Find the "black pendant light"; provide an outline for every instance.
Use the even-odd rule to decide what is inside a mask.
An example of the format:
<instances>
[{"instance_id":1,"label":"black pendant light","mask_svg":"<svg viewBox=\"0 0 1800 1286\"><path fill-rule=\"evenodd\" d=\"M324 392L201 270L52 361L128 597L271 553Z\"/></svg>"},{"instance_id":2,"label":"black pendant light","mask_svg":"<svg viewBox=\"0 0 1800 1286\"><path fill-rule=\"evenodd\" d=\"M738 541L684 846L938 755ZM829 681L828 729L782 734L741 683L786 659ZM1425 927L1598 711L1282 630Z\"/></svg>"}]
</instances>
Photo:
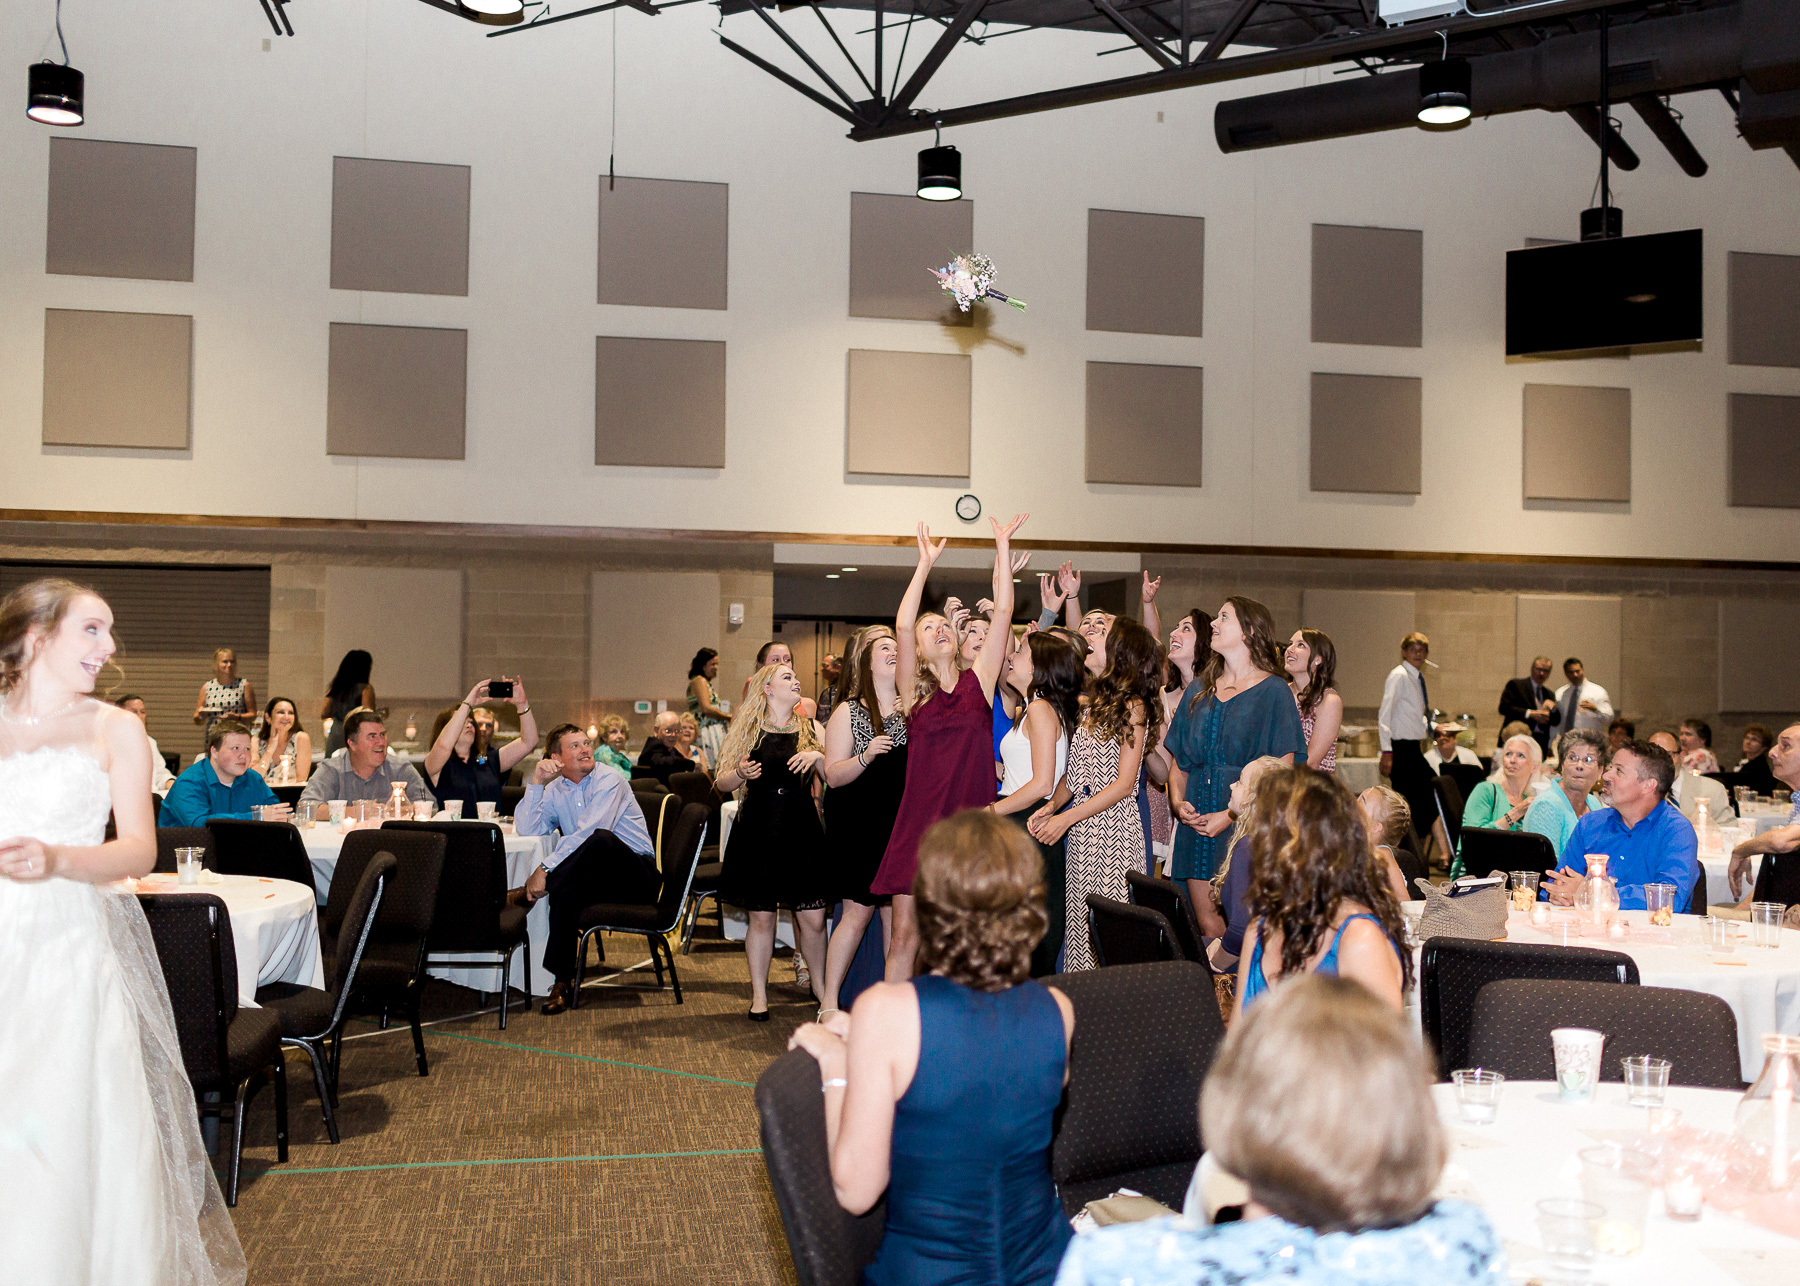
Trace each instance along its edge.
<instances>
[{"instance_id":1,"label":"black pendant light","mask_svg":"<svg viewBox=\"0 0 1800 1286\"><path fill-rule=\"evenodd\" d=\"M31 65L28 72L28 95L27 116L37 122L55 126L71 127L81 125L84 120L84 75L70 66L66 41L63 37L60 21L60 0L56 1L56 30L63 57L62 64L46 61Z\"/></svg>"},{"instance_id":2,"label":"black pendant light","mask_svg":"<svg viewBox=\"0 0 1800 1286\"><path fill-rule=\"evenodd\" d=\"M931 201L951 201L961 198L962 192L960 153L954 145L943 145L935 140L934 145L918 152L918 180L916 193L919 198ZM934 136L934 140L941 139L941 130Z\"/></svg>"},{"instance_id":3,"label":"black pendant light","mask_svg":"<svg viewBox=\"0 0 1800 1286\"><path fill-rule=\"evenodd\" d=\"M1438 62L1423 63L1420 68L1420 100L1417 117L1421 123L1431 125L1455 125L1468 120L1471 115L1471 71L1467 59L1447 57L1447 33L1442 33L1444 40L1444 53Z\"/></svg>"},{"instance_id":4,"label":"black pendant light","mask_svg":"<svg viewBox=\"0 0 1800 1286\"><path fill-rule=\"evenodd\" d=\"M524 0L457 0L464 14L475 21L491 25L513 25L523 20Z\"/></svg>"}]
</instances>

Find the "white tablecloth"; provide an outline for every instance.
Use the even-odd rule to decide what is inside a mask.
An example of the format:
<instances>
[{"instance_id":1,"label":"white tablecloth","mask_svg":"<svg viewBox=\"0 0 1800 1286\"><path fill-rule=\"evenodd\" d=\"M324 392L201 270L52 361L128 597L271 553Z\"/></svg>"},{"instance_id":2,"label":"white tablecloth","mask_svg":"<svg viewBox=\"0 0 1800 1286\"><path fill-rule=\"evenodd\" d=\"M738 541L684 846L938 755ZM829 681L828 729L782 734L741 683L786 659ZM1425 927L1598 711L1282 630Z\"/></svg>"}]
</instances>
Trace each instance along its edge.
<instances>
[{"instance_id":1,"label":"white tablecloth","mask_svg":"<svg viewBox=\"0 0 1800 1286\"><path fill-rule=\"evenodd\" d=\"M1749 923L1736 923L1743 937L1734 953L1715 954L1705 940L1705 918L1678 914L1671 928L1656 930L1647 924L1647 911L1626 911L1619 913L1630 925L1627 939L1615 940L1602 936L1583 938L1579 946L1625 952L1637 962L1641 985L1693 990L1721 997L1731 1007L1737 1019L1742 1075L1752 1081L1763 1066L1762 1035L1775 1031L1800 1035L1800 931L1784 928L1778 949L1758 949L1749 944ZM1507 941L1547 945L1551 940L1547 929L1532 927L1527 914L1515 912L1509 917Z\"/></svg>"},{"instance_id":2,"label":"white tablecloth","mask_svg":"<svg viewBox=\"0 0 1800 1286\"><path fill-rule=\"evenodd\" d=\"M1603 1083L1588 1104L1563 1104L1553 1083L1519 1081L1504 1085L1497 1122L1480 1127L1460 1121L1451 1084L1436 1085L1433 1093L1452 1146L1441 1193L1480 1204L1506 1246L1513 1281L1539 1276L1544 1262L1534 1205L1545 1197L1581 1197L1578 1151L1645 1129L1646 1112L1626 1106L1623 1084ZM1697 1223L1679 1223L1666 1218L1660 1194L1652 1194L1643 1251L1630 1257L1598 1256L1591 1281L1639 1286L1743 1286L1748 1282L1800 1281L1800 1242L1708 1207ZM1669 1089L1667 1103L1682 1112L1682 1125L1729 1132L1740 1095L1735 1092L1674 1086Z\"/></svg>"},{"instance_id":3,"label":"white tablecloth","mask_svg":"<svg viewBox=\"0 0 1800 1286\"><path fill-rule=\"evenodd\" d=\"M259 985L284 981L322 989L325 982L314 901L308 890L295 882L226 874L218 884L180 885L175 874L153 874L139 881L141 891L155 893L205 893L220 897L229 913L236 955L240 1006L255 1007L254 993Z\"/></svg>"},{"instance_id":4,"label":"white tablecloth","mask_svg":"<svg viewBox=\"0 0 1800 1286\"><path fill-rule=\"evenodd\" d=\"M1717 857L1707 856L1699 858L1706 879L1708 905L1734 904L1742 899L1732 897L1729 885L1729 854ZM1750 873L1744 890L1746 894L1752 889L1762 861L1762 855L1753 855L1750 860Z\"/></svg>"},{"instance_id":5,"label":"white tablecloth","mask_svg":"<svg viewBox=\"0 0 1800 1286\"><path fill-rule=\"evenodd\" d=\"M345 836L331 826L302 827L301 833L313 869L320 902L325 901ZM551 850L549 837L520 835L503 826L507 860L507 887L518 888ZM546 996L555 981L543 966L543 952L549 936L549 899L539 899L530 909L527 922L530 938L529 968L532 995ZM430 974L476 991L493 993L499 991L500 967L478 957L449 957L445 959L470 958L476 962L469 965L433 964ZM514 986L523 983L515 966Z\"/></svg>"}]
</instances>

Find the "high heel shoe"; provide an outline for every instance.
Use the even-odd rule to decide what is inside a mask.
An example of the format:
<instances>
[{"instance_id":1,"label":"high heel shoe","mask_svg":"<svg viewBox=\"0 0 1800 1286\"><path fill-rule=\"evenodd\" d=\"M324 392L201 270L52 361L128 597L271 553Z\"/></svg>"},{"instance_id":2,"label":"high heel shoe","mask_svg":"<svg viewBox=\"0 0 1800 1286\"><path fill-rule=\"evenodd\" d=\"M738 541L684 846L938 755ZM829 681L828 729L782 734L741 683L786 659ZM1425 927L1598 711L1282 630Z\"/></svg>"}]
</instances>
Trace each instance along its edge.
<instances>
[{"instance_id":1,"label":"high heel shoe","mask_svg":"<svg viewBox=\"0 0 1800 1286\"><path fill-rule=\"evenodd\" d=\"M770 1012L766 1009L762 1011L756 1011L752 1010L747 1012L747 1017L751 1022L765 1023L770 1020Z\"/></svg>"}]
</instances>

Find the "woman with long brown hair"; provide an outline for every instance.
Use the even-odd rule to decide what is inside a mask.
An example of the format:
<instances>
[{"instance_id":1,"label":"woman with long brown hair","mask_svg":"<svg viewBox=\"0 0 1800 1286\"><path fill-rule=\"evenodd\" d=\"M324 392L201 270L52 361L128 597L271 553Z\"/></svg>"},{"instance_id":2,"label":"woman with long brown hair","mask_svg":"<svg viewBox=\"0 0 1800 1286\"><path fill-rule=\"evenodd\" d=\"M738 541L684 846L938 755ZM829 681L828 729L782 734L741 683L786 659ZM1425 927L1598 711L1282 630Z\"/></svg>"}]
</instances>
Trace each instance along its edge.
<instances>
[{"instance_id":1,"label":"woman with long brown hair","mask_svg":"<svg viewBox=\"0 0 1800 1286\"><path fill-rule=\"evenodd\" d=\"M1123 901L1128 899L1127 870L1145 871L1146 842L1138 792L1144 754L1156 744L1163 717L1158 693L1164 678L1164 657L1159 641L1135 621L1122 616L1114 619L1105 639L1106 667L1091 687L1087 707L1070 744L1068 771L1049 801L1033 814L1028 827L1041 844L1065 843L1064 970L1071 972L1095 967L1086 930L1086 896L1093 893Z\"/></svg>"},{"instance_id":2,"label":"woman with long brown hair","mask_svg":"<svg viewBox=\"0 0 1800 1286\"><path fill-rule=\"evenodd\" d=\"M1187 882L1195 903L1207 893L1200 886L1211 879L1226 851L1233 820L1228 804L1230 788L1245 764L1267 754L1287 764L1305 760L1306 744L1268 609L1257 600L1235 595L1227 599L1209 627L1211 655L1184 695L1170 724L1168 746L1175 764L1170 774L1170 796L1176 803L1177 828L1174 846L1173 876Z\"/></svg>"},{"instance_id":3,"label":"woman with long brown hair","mask_svg":"<svg viewBox=\"0 0 1800 1286\"><path fill-rule=\"evenodd\" d=\"M1411 954L1405 950L1401 912L1371 843L1366 821L1349 791L1332 777L1301 767L1273 771L1261 782L1250 807L1249 833L1253 862L1248 901L1253 920L1246 934L1239 975L1238 1008L1240 1012L1283 978L1315 971L1355 979L1398 1011L1411 976Z\"/></svg>"},{"instance_id":4,"label":"woman with long brown hair","mask_svg":"<svg viewBox=\"0 0 1800 1286\"><path fill-rule=\"evenodd\" d=\"M1307 743L1306 761L1309 766L1326 773L1335 773L1337 735L1342 723L1343 703L1334 686L1336 659L1335 646L1327 633L1302 627L1294 632L1283 654L1284 666L1300 715L1302 731Z\"/></svg>"}]
</instances>

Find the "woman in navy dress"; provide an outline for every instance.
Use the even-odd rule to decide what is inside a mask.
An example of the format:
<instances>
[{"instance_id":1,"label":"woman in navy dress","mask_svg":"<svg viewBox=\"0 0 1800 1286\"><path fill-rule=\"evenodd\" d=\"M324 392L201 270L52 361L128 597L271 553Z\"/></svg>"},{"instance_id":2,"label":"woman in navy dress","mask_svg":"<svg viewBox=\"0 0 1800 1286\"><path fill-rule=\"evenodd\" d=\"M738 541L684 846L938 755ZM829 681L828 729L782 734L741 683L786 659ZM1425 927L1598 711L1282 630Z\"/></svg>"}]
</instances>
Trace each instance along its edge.
<instances>
[{"instance_id":1,"label":"woman in navy dress","mask_svg":"<svg viewBox=\"0 0 1800 1286\"><path fill-rule=\"evenodd\" d=\"M1229 812L1229 789L1246 763L1267 754L1287 764L1306 761L1307 745L1268 609L1256 600L1234 595L1222 606L1211 627L1211 653L1204 668L1183 695L1169 728L1167 743L1175 764L1170 773L1170 795L1176 801L1177 828L1174 845L1173 877L1187 882L1197 905L1209 892L1203 888L1225 856L1234 819Z\"/></svg>"},{"instance_id":2,"label":"woman in navy dress","mask_svg":"<svg viewBox=\"0 0 1800 1286\"><path fill-rule=\"evenodd\" d=\"M887 1193L883 1242L863 1281L881 1286L1048 1286L1072 1235L1049 1172L1053 1119L1063 1093L1075 1013L1066 995L1027 978L1031 952L1046 927L1042 861L1030 838L1008 821L987 811L966 811L937 824L919 842L915 892L922 976L908 982L878 984L861 994L851 1015L800 1027L789 1044L814 1054L821 1070L833 1188L843 1208L863 1213Z\"/></svg>"}]
</instances>

